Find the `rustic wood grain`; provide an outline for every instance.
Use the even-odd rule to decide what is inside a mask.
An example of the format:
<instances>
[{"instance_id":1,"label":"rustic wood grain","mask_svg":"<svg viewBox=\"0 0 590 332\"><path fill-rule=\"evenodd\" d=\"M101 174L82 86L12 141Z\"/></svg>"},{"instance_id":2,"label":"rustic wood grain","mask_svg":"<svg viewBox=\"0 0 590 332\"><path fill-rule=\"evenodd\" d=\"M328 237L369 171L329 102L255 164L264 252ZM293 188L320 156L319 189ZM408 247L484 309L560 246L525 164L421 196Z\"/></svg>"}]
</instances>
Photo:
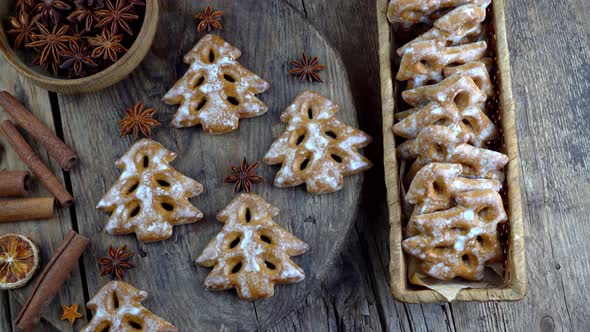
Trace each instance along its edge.
<instances>
[{"instance_id":1,"label":"rustic wood grain","mask_svg":"<svg viewBox=\"0 0 590 332\"><path fill-rule=\"evenodd\" d=\"M297 310L266 326L275 331L321 331L350 330L425 331L585 331L590 322L587 302L589 266L590 173L588 152L590 147L588 105L590 101L590 23L587 19L590 9L586 0L556 1L506 1L506 14L521 161L529 291L524 301L513 303L468 303L445 305L409 305L392 301L388 284L388 229L381 153L380 99L375 8L375 1L288 0L340 53L349 78L361 129L373 135L375 141L365 151L376 167L366 173L359 214L343 249L316 290L296 302ZM115 95L103 100L100 94L88 97L91 101L64 111L67 118L89 110L98 121L87 120L86 127L99 127L114 137L117 129L111 125L119 118L116 110L130 105L137 90L142 90L160 111L160 120L170 120L173 108L157 103L165 88L157 80L164 80L167 86L185 71L180 57L196 42L193 22L179 22L191 35L170 39L181 40L182 48L167 55L171 41L155 44L147 60L156 65L151 67L141 66ZM207 213L207 220L199 225L177 228L182 237L169 240L171 244L156 248L151 245L141 246L149 255L138 262L147 266L152 255L170 257L181 254L176 241L182 243L182 251L191 253L177 267L192 270L198 278L182 279L195 288L199 287L209 270L193 267L192 262L206 242L193 243L192 233L216 227L207 234L211 237L221 226L211 219L215 208L202 195L192 201ZM150 293L145 305L158 313L186 310L185 303L196 301L165 282L175 271L153 277L163 285L158 297L152 290L154 283L140 285ZM95 175L78 176L78 190L95 190L101 194L110 187L119 174L111 162L125 150L122 146L112 146L111 161L98 164L102 178ZM39 103L48 110L46 93L18 81L13 74L6 76L6 65L2 62L2 88L11 87L20 98ZM99 234L106 216L94 210L95 201L75 210L78 222L93 228L92 233ZM22 291L0 293L0 331L10 331L9 312L15 315L19 304L9 302ZM211 179L225 176L225 170L221 169L206 181L198 160L195 166L183 162L180 158L171 165L211 187ZM269 80L265 73L287 69L255 66L252 52L247 52L243 43L228 39L243 50L242 63ZM96 148L102 138L84 132L75 138L93 142L92 150L85 154L85 163L92 164L105 152ZM84 261L87 272L98 282L95 257L105 249L93 243L93 250ZM172 141L183 136L202 137L190 128L162 143L169 148L176 148ZM132 237L110 237L108 244L134 243L136 249L140 247ZM54 322L53 328L45 322L41 331L65 330L67 322ZM45 316L56 320L60 310L56 298ZM294 96L284 96L284 104L271 109L262 118L277 114ZM196 329L215 326L216 317L212 316L199 322ZM211 3L225 10L235 8L236 2ZM68 296L83 294L74 285L64 289ZM270 181L276 169L263 167L265 177ZM271 89L261 97L266 103L276 87L271 80ZM174 304L160 302L166 296L179 296ZM141 271L132 271L132 283L140 279ZM252 304L242 307L249 316L254 310ZM221 195L229 197L230 188L221 187ZM184 3L172 10L182 16ZM282 294L291 286L279 286L277 296ZM282 225L286 217L283 209L277 221ZM91 288L92 293L107 280L101 280ZM171 129L158 129L155 137L169 136L157 132ZM173 56L174 69L166 65ZM270 15L273 9L257 8ZM243 121L240 133L248 122L261 119ZM9 169L18 167L12 159ZM200 314L194 309L187 317ZM194 146L204 143L195 138ZM244 330L252 329L252 325L243 325ZM306 264L303 256L296 262ZM292 47L293 57L299 52Z\"/></svg>"},{"instance_id":2,"label":"rustic wood grain","mask_svg":"<svg viewBox=\"0 0 590 332\"><path fill-rule=\"evenodd\" d=\"M55 250L61 243L65 234L73 227L68 209L58 209L54 218L50 220L32 221L0 224L0 234L11 233L16 233L24 235L30 238L40 247L41 261L41 268L45 265ZM0 63L1 78L0 83L0 90L7 90L24 103L26 107L52 129L54 128L54 121L51 110L51 105L47 91L37 88L21 77L3 60ZM79 269L76 268L44 314L38 329L44 331L64 331L70 328L68 322L60 320L61 312L61 304L69 305L75 303L81 305L85 302L83 285ZM21 289L1 293L0 310L1 320L0 331L10 331L13 327L15 318L35 283L33 279L27 286ZM22 163L9 145L4 142L0 142L0 169L16 169L27 170L26 166ZM57 163L50 159L39 143L29 139L25 132L26 137L33 148L63 184L63 173ZM46 197L50 196L47 190L41 186L36 177L31 177L31 197ZM8 119L8 115L0 110L0 121ZM84 317L77 322L75 326L79 328L86 318Z\"/></svg>"},{"instance_id":3,"label":"rustic wood grain","mask_svg":"<svg viewBox=\"0 0 590 332\"><path fill-rule=\"evenodd\" d=\"M330 262L338 253L357 212L362 176L348 177L342 191L329 195L310 195L301 187L285 189L274 188L270 184L278 168L261 165L258 170L268 182L254 187L254 191L282 210L275 222L286 227L311 246L310 252L294 259L306 272L306 281L292 286L277 286L275 297L255 303L240 301L233 292L210 292L203 289L203 282L210 269L195 267L193 261L222 226L214 217L233 197L232 186L221 182L230 170L230 165L239 163L245 155L250 160L260 159L284 127L278 116L300 91L311 88L339 103L343 108L338 118L351 125L356 125L356 115L346 73L338 55L298 13L282 1L249 1L231 2L210 2L211 7L224 9L222 37L243 51L238 61L271 83L271 89L259 96L269 107L269 112L263 116L241 121L239 131L221 136L208 136L200 128L174 129L167 125L177 108L160 103L160 98L187 69L181 58L204 34L197 34L193 14L203 9L202 5L191 1L161 2L160 30L146 59L128 79L107 90L83 96L59 96L59 103L64 134L73 144L80 156L80 166L72 172L73 191L78 198L76 212L81 232L92 239L92 247L85 256L89 293L93 294L106 280L98 275L97 260L109 246L127 244L130 249L144 253L135 259L138 267L129 274L129 282L151 294L144 305L185 331L198 325L204 329L252 329L273 323L294 309L298 299L315 288ZM160 111L157 116L165 125L155 131L154 138L179 155L173 167L203 183L207 192L192 200L205 214L205 220L192 225L176 227L172 239L158 243L140 245L133 236L113 236L101 232L107 215L95 209L96 202L117 179L121 172L112 164L131 146L131 138L119 138L117 122L125 109L140 100ZM321 74L326 80L325 84L300 83L296 78L286 75L291 60L300 56L301 50L317 56L330 67Z\"/></svg>"},{"instance_id":4,"label":"rustic wood grain","mask_svg":"<svg viewBox=\"0 0 590 332\"><path fill-rule=\"evenodd\" d=\"M564 1L546 1L506 2L508 34L512 67L513 91L516 102L516 119L521 161L529 291L524 301L512 304L467 304L452 305L456 324L467 329L489 329L497 326L511 330L561 330L580 331L589 329L590 309L588 304L590 265L590 244L587 239L590 235L590 171L588 167L590 163L590 119L588 106L590 102L590 22L586 19L590 13L590 6L586 0ZM545 21L549 16L552 22L562 21L568 23L552 26ZM495 322L491 320L473 319L484 315L498 318Z\"/></svg>"}]
</instances>

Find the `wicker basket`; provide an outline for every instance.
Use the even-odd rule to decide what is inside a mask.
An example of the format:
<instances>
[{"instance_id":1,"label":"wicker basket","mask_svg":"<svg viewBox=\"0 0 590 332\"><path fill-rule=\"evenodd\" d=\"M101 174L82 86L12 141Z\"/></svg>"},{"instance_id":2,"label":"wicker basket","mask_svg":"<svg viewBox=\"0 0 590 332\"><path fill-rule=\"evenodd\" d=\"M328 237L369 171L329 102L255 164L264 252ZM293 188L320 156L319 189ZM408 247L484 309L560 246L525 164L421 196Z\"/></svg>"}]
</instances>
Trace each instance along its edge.
<instances>
[{"instance_id":1,"label":"wicker basket","mask_svg":"<svg viewBox=\"0 0 590 332\"><path fill-rule=\"evenodd\" d=\"M503 0L493 0L492 19L496 37L495 43L498 72L499 111L504 143L503 153L508 155L510 160L506 168L507 179L506 202L510 228L507 245L508 249L505 276L505 281L501 287L480 289L462 289L454 300L459 301L513 301L522 299L526 293L527 285L525 263L524 230L522 216L522 207L519 177L519 159L515 126L515 108L511 88L509 56L506 38L506 32ZM392 65L393 61L392 36L389 23L386 16L388 0L377 0L377 17L378 21L383 127L385 181L386 181L390 228L390 285L394 298L400 301L411 303L426 303L447 302L442 295L432 290L412 285L408 282L406 257L401 247L402 237L402 211L399 181L399 171L395 151L396 145L392 128L396 104L395 95L396 83L392 78Z\"/></svg>"}]
</instances>

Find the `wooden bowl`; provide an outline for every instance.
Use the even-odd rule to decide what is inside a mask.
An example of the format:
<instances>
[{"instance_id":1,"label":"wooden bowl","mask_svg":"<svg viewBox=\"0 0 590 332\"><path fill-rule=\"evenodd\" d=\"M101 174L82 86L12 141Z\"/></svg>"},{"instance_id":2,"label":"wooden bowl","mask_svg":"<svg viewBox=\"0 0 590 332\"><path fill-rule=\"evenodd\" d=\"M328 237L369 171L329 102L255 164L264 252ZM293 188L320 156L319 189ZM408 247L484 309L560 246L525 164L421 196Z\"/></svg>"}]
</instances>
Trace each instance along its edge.
<instances>
[{"instance_id":1,"label":"wooden bowl","mask_svg":"<svg viewBox=\"0 0 590 332\"><path fill-rule=\"evenodd\" d=\"M13 5L13 1L1 1L0 8L0 51L5 59L17 72L31 80L34 84L51 91L66 94L78 94L94 92L110 86L125 78L130 72L136 68L143 59L150 48L157 29L159 9L157 0L146 0L145 14L142 26L135 40L127 52L116 62L109 67L97 73L87 77L75 79L67 79L55 77L39 68L31 67L22 60L12 48L4 30L4 23L11 14L11 9Z\"/></svg>"}]
</instances>

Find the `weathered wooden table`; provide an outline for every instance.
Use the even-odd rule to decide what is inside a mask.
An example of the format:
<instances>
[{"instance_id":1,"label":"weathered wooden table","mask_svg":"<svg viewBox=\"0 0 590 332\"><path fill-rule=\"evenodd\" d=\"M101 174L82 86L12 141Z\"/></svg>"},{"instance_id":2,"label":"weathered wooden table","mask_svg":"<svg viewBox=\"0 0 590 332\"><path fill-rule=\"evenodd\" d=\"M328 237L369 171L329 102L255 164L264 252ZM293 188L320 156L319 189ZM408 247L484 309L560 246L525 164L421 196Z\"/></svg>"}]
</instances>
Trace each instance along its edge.
<instances>
[{"instance_id":1,"label":"weathered wooden table","mask_svg":"<svg viewBox=\"0 0 590 332\"><path fill-rule=\"evenodd\" d=\"M590 325L590 240L590 20L590 4L587 0L539 1L529 0L505 2L512 67L513 90L517 105L517 126L521 159L529 289L527 297L518 303L456 303L440 305L409 305L393 301L388 284L388 230L382 166L379 81L375 1L299 0L258 1L258 9L291 17L290 11L298 11L310 26L310 31L317 29L340 54L349 78L360 128L372 135L375 140L364 152L376 165L365 176L362 188L360 209L352 230L342 249L311 293L297 298L298 292L286 292L296 308L285 316L266 314L262 318L250 307L245 315L255 314L255 324L224 324L212 316L190 330L216 327L220 330L253 329L322 331L329 330L479 331L483 330L542 331L564 330L585 331ZM87 110L73 108L81 102L74 97L59 96L33 86L0 61L0 88L12 92L70 143L85 132L85 140L92 141L94 127L101 127L102 123L84 123L85 118L76 115ZM68 323L58 319L61 312L60 303L85 303L98 287L95 257L104 247L90 249L43 316L39 331L70 330ZM86 217L99 224L105 217L94 211L85 211L78 205L68 210L59 210L55 221L1 225L0 232L44 233L36 236L45 252L44 259L56 248L65 232L72 228L100 230L103 224L87 225ZM111 113L99 119L113 122L120 116L112 105L125 105L134 101L133 92L141 90L156 99L161 92L137 78L154 76L169 79L177 73L161 73L143 63L128 81L121 83L119 94L97 95L85 99L86 105L94 110L92 114ZM12 331L13 321L30 288L0 293L0 331ZM166 317L192 315L190 301L171 289L166 289L170 298L145 301ZM75 171L58 175L75 194L96 181ZM23 168L10 148L0 148L0 168ZM166 15L173 15L183 8L182 0L171 6L168 1L160 1ZM169 58L157 40L150 55L152 61ZM119 174L110 162L99 166L114 179ZM233 1L217 1L213 4L231 13ZM87 315L72 330L80 329ZM168 248L170 256L175 254L174 248ZM92 164L92 157L81 162ZM103 183L101 191L112 183ZM170 16L162 22L172 22Z\"/></svg>"}]
</instances>

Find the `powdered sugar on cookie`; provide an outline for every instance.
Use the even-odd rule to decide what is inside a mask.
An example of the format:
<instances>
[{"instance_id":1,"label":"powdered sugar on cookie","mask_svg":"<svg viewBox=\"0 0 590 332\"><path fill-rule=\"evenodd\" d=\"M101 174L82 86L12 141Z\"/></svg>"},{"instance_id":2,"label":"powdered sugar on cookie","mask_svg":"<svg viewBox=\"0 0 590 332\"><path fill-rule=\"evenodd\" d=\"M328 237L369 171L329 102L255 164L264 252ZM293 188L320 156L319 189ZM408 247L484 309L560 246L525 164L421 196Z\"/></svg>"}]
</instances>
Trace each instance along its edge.
<instances>
[{"instance_id":1,"label":"powdered sugar on cookie","mask_svg":"<svg viewBox=\"0 0 590 332\"><path fill-rule=\"evenodd\" d=\"M168 164L175 159L176 155L155 141L147 139L142 139L133 145L123 157L115 165L123 170L118 180L99 202L97 208L111 213L104 230L112 234L128 234L134 232L140 241L147 242L163 240L171 236L173 225L191 223L201 219L203 215L199 210L190 204L188 198L198 195L204 191L203 186L196 181L183 175Z\"/></svg>"},{"instance_id":2,"label":"powdered sugar on cookie","mask_svg":"<svg viewBox=\"0 0 590 332\"><path fill-rule=\"evenodd\" d=\"M210 242L197 259L197 264L207 267L213 267L205 282L206 288L213 290L224 290L235 288L241 299L256 299L268 297L274 295L274 285L278 283L295 283L304 279L304 271L291 261L290 256L300 255L308 250L308 245L297 238L271 220L279 213L279 209L271 205L255 194L241 194L226 206L217 216L218 220L225 223L223 229Z\"/></svg>"},{"instance_id":3,"label":"powdered sugar on cookie","mask_svg":"<svg viewBox=\"0 0 590 332\"><path fill-rule=\"evenodd\" d=\"M372 163L357 151L371 142L371 137L358 129L348 126L339 121L335 116L339 109L338 105L326 98L310 90L300 93L280 117L282 121L288 123L286 130L272 145L262 161L268 164L282 164L281 168L275 177L274 185L280 187L296 186L305 183L309 192L314 193L329 193L341 189L343 184L343 177L359 173L371 167Z\"/></svg>"},{"instance_id":4,"label":"powdered sugar on cookie","mask_svg":"<svg viewBox=\"0 0 590 332\"><path fill-rule=\"evenodd\" d=\"M265 91L269 88L270 84L248 70L235 60L241 55L239 50L216 35L208 34L200 40L184 58L184 62L190 65L187 71L164 96L163 101L171 105L179 104L179 108L172 121L172 125L176 127L189 127L201 124L205 132L213 134L220 134L232 131L238 128L239 119L257 116L267 112L267 106L254 96Z\"/></svg>"}]
</instances>

